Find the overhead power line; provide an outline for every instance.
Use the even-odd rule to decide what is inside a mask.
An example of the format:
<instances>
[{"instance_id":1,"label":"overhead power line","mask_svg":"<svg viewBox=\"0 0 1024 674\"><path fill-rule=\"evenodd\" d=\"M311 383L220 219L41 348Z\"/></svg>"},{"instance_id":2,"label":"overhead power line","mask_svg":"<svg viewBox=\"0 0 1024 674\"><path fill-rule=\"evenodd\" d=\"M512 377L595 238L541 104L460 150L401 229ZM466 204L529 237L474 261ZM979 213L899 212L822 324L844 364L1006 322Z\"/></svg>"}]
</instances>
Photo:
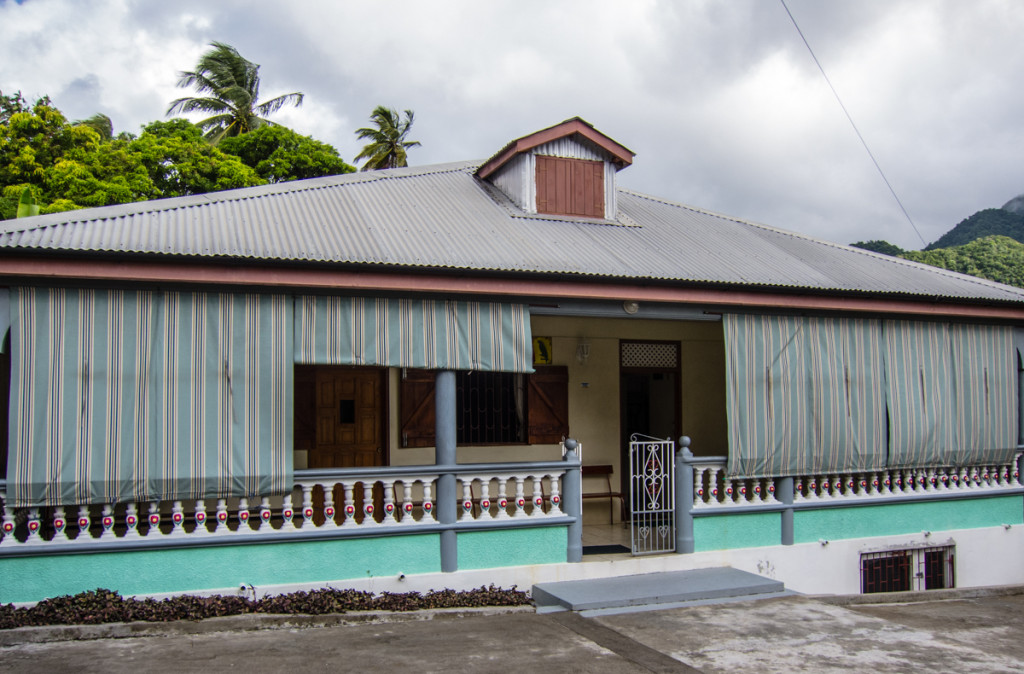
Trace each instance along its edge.
<instances>
[{"instance_id":1,"label":"overhead power line","mask_svg":"<svg viewBox=\"0 0 1024 674\"><path fill-rule=\"evenodd\" d=\"M881 177L903 214L923 245L928 245L892 186L851 116L814 52L784 0L779 0L788 15L816 65L832 92L854 131Z\"/></svg>"}]
</instances>

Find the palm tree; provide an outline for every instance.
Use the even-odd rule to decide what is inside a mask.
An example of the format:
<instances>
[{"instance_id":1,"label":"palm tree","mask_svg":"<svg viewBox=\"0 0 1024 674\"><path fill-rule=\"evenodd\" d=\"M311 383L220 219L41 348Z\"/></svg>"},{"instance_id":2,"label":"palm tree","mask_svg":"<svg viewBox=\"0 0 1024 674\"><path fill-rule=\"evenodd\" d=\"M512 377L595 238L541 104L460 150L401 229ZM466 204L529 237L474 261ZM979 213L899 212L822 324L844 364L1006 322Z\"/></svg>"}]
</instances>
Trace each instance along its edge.
<instances>
[{"instance_id":1,"label":"palm tree","mask_svg":"<svg viewBox=\"0 0 1024 674\"><path fill-rule=\"evenodd\" d=\"M210 50L200 58L195 71L180 72L179 87L195 87L198 94L209 94L203 97L185 97L172 101L166 115L199 111L213 115L197 123L211 142L216 144L224 137L242 134L273 122L264 118L290 103L300 107L304 95L299 92L289 93L259 104L259 66L242 57L234 47L214 41Z\"/></svg>"},{"instance_id":2,"label":"palm tree","mask_svg":"<svg viewBox=\"0 0 1024 674\"><path fill-rule=\"evenodd\" d=\"M414 111L404 110L405 117L404 121L400 119L398 112L394 109L379 105L373 111L369 119L377 128L360 128L355 132L360 140L369 139L370 141L354 159L355 163L362 159L368 159L361 170L365 171L408 166L406 149L422 145L417 141L405 141L414 119Z\"/></svg>"}]
</instances>

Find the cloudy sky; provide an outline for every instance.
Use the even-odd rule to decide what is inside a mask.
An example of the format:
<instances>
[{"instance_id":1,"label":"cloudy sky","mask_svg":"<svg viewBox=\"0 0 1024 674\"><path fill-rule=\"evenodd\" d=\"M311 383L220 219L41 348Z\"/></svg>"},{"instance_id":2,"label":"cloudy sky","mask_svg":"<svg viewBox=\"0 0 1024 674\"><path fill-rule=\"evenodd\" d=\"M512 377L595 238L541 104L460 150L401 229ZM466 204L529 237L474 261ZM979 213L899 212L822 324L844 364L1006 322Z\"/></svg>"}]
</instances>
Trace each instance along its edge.
<instances>
[{"instance_id":1,"label":"cloudy sky","mask_svg":"<svg viewBox=\"0 0 1024 674\"><path fill-rule=\"evenodd\" d=\"M409 155L414 165L487 157L511 139L578 115L636 153L635 164L618 175L623 186L674 201L839 242L883 238L910 249L923 245L873 164L779 0L438 0L258 2L248 1L0 0L0 90L33 98L47 93L71 120L102 112L112 117L116 131L137 131L143 123L162 118L170 100L189 93L175 87L179 70L191 69L211 41L227 42L261 67L263 98L299 90L307 96L303 107L280 112L273 119L334 146L349 162L361 148L354 134L377 104L416 110L413 138L424 144ZM925 241L929 243L976 210L999 206L1024 191L1024 4L1018 0L787 0L788 6L865 140Z\"/></svg>"}]
</instances>

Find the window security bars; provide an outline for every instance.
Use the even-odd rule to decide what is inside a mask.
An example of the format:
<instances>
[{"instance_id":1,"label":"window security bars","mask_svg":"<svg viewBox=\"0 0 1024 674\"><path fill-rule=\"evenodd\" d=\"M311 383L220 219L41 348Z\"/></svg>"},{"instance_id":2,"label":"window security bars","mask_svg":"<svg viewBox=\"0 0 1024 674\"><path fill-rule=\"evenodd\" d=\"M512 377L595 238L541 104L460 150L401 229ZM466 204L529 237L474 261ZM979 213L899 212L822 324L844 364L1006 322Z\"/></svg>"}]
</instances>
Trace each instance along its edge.
<instances>
[{"instance_id":1,"label":"window security bars","mask_svg":"<svg viewBox=\"0 0 1024 674\"><path fill-rule=\"evenodd\" d=\"M861 593L897 592L942 589L955 587L955 545L866 553L860 554Z\"/></svg>"},{"instance_id":2,"label":"window security bars","mask_svg":"<svg viewBox=\"0 0 1024 674\"><path fill-rule=\"evenodd\" d=\"M456 378L457 443L462 444L500 444L525 442L526 417L524 375L504 372L468 371L459 371Z\"/></svg>"}]
</instances>

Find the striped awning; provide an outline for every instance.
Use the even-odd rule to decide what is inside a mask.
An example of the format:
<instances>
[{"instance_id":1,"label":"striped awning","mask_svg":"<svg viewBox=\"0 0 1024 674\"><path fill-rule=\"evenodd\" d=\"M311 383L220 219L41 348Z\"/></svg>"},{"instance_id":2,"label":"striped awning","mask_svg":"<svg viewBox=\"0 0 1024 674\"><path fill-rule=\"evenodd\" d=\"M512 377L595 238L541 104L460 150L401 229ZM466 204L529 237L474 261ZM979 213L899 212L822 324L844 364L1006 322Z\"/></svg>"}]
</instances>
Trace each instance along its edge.
<instances>
[{"instance_id":1,"label":"striped awning","mask_svg":"<svg viewBox=\"0 0 1024 674\"><path fill-rule=\"evenodd\" d=\"M11 291L12 359L8 478L8 498L14 507L263 495L286 492L292 488L292 299L283 296L31 288L19 288Z\"/></svg>"},{"instance_id":2,"label":"striped awning","mask_svg":"<svg viewBox=\"0 0 1024 674\"><path fill-rule=\"evenodd\" d=\"M525 305L478 302L342 297L303 296L295 299L295 363L384 366L432 369L532 372L532 344L528 311Z\"/></svg>"},{"instance_id":3,"label":"striped awning","mask_svg":"<svg viewBox=\"0 0 1024 674\"><path fill-rule=\"evenodd\" d=\"M1017 437L1017 376L1012 327L915 322L886 321L887 363L887 396L890 411L889 466L910 467L938 465L978 465L1009 462L1015 453Z\"/></svg>"},{"instance_id":4,"label":"striped awning","mask_svg":"<svg viewBox=\"0 0 1024 674\"><path fill-rule=\"evenodd\" d=\"M885 390L882 372L883 354L880 322L842 319L724 314L727 373L727 411L729 435L729 473L738 476L787 476L876 469L885 465Z\"/></svg>"},{"instance_id":5,"label":"striped awning","mask_svg":"<svg viewBox=\"0 0 1024 674\"><path fill-rule=\"evenodd\" d=\"M779 316L724 315L727 372L727 410L729 434L729 472L738 478L855 472L885 468L1004 463L1012 459L1018 435L1013 329L1002 327L919 322Z\"/></svg>"}]
</instances>

